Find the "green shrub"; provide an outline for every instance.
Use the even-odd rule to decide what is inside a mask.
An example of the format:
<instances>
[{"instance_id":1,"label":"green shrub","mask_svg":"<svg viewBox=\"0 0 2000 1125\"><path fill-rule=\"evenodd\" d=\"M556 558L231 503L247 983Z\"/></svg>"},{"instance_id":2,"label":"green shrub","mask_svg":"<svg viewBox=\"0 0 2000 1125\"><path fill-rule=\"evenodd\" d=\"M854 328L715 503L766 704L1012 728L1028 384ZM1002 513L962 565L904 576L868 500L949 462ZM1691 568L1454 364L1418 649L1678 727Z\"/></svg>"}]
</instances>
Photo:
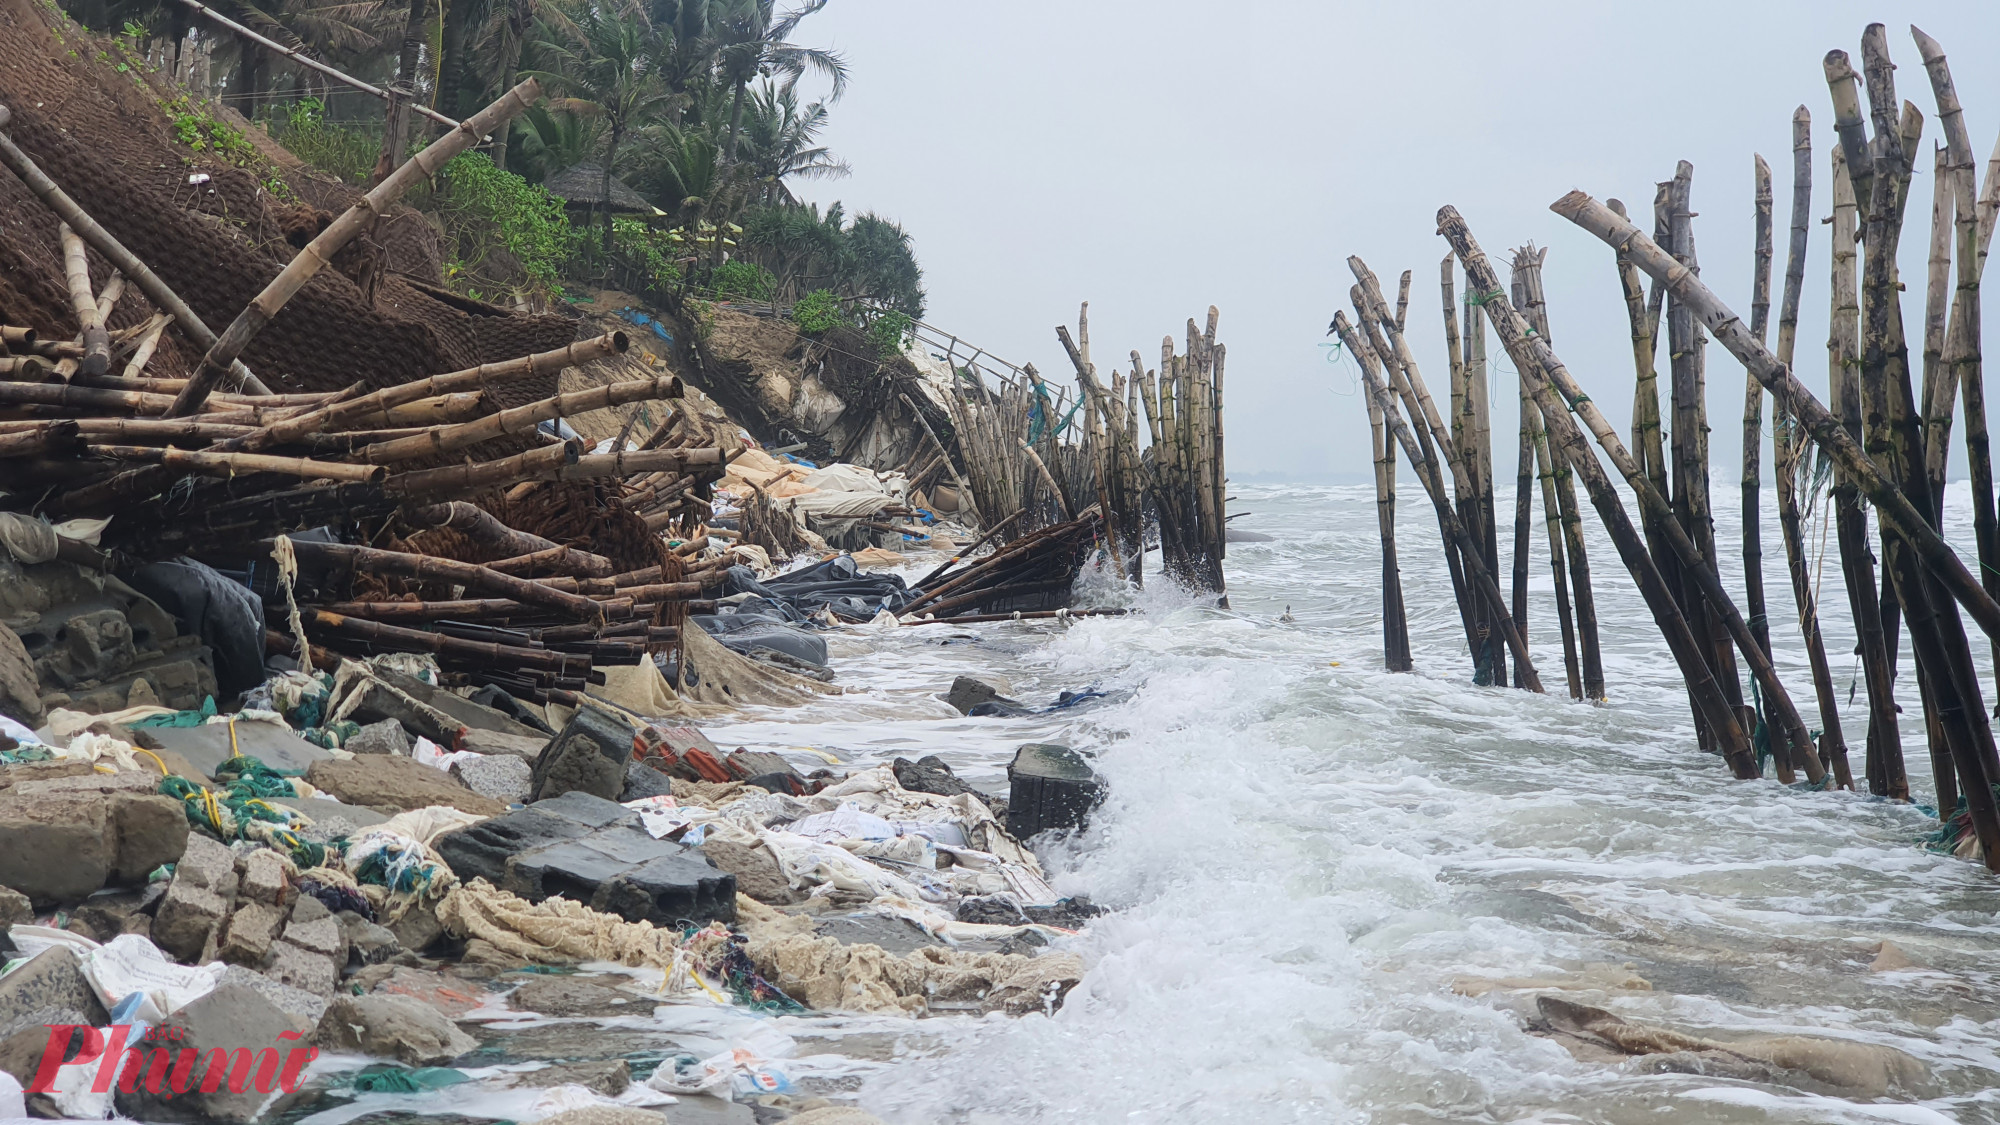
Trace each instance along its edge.
<instances>
[{"instance_id":1,"label":"green shrub","mask_svg":"<svg viewBox=\"0 0 2000 1125\"><path fill-rule=\"evenodd\" d=\"M569 223L562 201L516 175L496 168L487 153L467 152L450 161L432 203L456 248L461 273L474 277L494 249L503 249L517 261L530 284L550 292L559 285L562 267L578 250L582 235Z\"/></svg>"},{"instance_id":2,"label":"green shrub","mask_svg":"<svg viewBox=\"0 0 2000 1125\"><path fill-rule=\"evenodd\" d=\"M809 335L818 335L849 321L839 301L831 291L822 289L809 292L794 305L791 316L801 333Z\"/></svg>"},{"instance_id":3,"label":"green shrub","mask_svg":"<svg viewBox=\"0 0 2000 1125\"><path fill-rule=\"evenodd\" d=\"M756 300L769 300L775 290L777 280L770 271L756 264L739 260L732 260L725 263L714 272L713 283L717 297L721 299L740 297Z\"/></svg>"},{"instance_id":4,"label":"green shrub","mask_svg":"<svg viewBox=\"0 0 2000 1125\"><path fill-rule=\"evenodd\" d=\"M868 328L867 335L881 358L888 359L900 354L911 333L914 323L913 318L901 311L889 311L876 316Z\"/></svg>"},{"instance_id":5,"label":"green shrub","mask_svg":"<svg viewBox=\"0 0 2000 1125\"><path fill-rule=\"evenodd\" d=\"M372 173L380 152L381 140L379 131L339 124L326 120L324 104L318 98L306 97L275 112L267 122L285 147L301 159L350 183L363 184Z\"/></svg>"},{"instance_id":6,"label":"green shrub","mask_svg":"<svg viewBox=\"0 0 2000 1125\"><path fill-rule=\"evenodd\" d=\"M249 168L261 162L254 145L233 127L215 120L204 105L182 94L166 105L176 140L197 152L206 152L229 163Z\"/></svg>"}]
</instances>

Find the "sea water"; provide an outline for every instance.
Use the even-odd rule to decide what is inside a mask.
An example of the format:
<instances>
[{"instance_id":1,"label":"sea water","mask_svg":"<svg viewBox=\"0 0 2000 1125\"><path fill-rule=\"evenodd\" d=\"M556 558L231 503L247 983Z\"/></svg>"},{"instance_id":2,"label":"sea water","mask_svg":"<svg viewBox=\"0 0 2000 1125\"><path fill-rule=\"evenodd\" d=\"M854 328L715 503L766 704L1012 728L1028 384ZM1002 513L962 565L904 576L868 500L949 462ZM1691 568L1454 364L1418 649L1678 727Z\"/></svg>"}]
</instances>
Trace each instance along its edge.
<instances>
[{"instance_id":1,"label":"sea water","mask_svg":"<svg viewBox=\"0 0 2000 1125\"><path fill-rule=\"evenodd\" d=\"M1609 704L1568 700L1542 524L1536 513L1531 638L1546 695L1475 686L1429 508L1406 480L1398 532L1416 673L1383 671L1376 503L1372 487L1238 486L1235 526L1274 538L1230 547L1226 611L1152 582L1134 615L1072 622L850 629L832 640L842 694L712 727L716 741L866 765L936 753L972 782L998 792L1014 746L1060 740L1092 753L1110 794L1082 834L1044 850L1056 887L1111 908L1068 945L1084 957L1089 972L1053 1016L866 1021L881 1046L857 1092L862 1106L892 1122L2000 1122L1999 881L1976 864L1926 853L1916 841L1937 823L1916 805L1732 779L1720 760L1698 750L1683 686L1641 598L1594 520L1587 521ZM1914 1096L1868 1101L1779 1086L1576 1061L1557 1043L1530 1033L1520 1006L1499 983L1564 985L1568 998L1714 1039L1797 1033L1895 1046L1925 1062L1935 1078ZM1866 709L1832 535L1814 573L1855 775L1862 773ZM1819 725L1774 511L1764 515L1765 584L1779 669L1809 725ZM1047 706L1061 689L1130 691L1129 697L1016 719L962 718L936 698L959 672L999 672L1026 705ZM1929 767L1905 644L1903 739L1913 793L1930 801ZM1728 588L1742 590L1734 490L1718 493L1717 533ZM1955 488L1946 531L1969 558L1969 509ZM1915 967L1872 971L1884 941Z\"/></svg>"}]
</instances>

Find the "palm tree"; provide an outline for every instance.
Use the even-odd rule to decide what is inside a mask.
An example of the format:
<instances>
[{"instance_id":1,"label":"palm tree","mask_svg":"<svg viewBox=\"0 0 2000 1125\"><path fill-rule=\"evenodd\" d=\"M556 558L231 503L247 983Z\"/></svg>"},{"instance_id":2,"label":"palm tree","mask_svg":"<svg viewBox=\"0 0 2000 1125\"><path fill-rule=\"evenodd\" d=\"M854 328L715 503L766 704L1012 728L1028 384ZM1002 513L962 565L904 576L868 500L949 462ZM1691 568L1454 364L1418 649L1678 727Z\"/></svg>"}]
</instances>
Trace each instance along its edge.
<instances>
[{"instance_id":1,"label":"palm tree","mask_svg":"<svg viewBox=\"0 0 2000 1125\"><path fill-rule=\"evenodd\" d=\"M728 135L724 148L724 161L734 162L747 87L753 76L782 75L789 87L809 72L818 72L832 82L827 102L837 101L845 91L848 73L844 59L837 52L792 44L787 38L804 18L823 9L829 0L807 0L801 7L780 16L775 13L775 0L714 0L720 10L711 18L719 48L719 79L733 93Z\"/></svg>"},{"instance_id":2,"label":"palm tree","mask_svg":"<svg viewBox=\"0 0 2000 1125\"><path fill-rule=\"evenodd\" d=\"M520 119L524 127L520 135L522 154L522 176L531 183L542 183L556 173L584 161L602 146L604 129L601 121L538 104L528 108Z\"/></svg>"},{"instance_id":3,"label":"palm tree","mask_svg":"<svg viewBox=\"0 0 2000 1125\"><path fill-rule=\"evenodd\" d=\"M713 138L698 130L664 122L643 128L639 135L642 167L637 180L643 194L672 216L677 225L691 227L707 215L722 197L725 178L719 149Z\"/></svg>"},{"instance_id":4,"label":"palm tree","mask_svg":"<svg viewBox=\"0 0 2000 1125\"><path fill-rule=\"evenodd\" d=\"M745 155L742 162L759 188L760 203L798 203L785 182L788 178L837 178L850 174L850 166L825 147L814 143L828 121L826 104L816 101L800 109L793 85L778 86L766 78L752 97L742 132Z\"/></svg>"},{"instance_id":5,"label":"palm tree","mask_svg":"<svg viewBox=\"0 0 2000 1125\"><path fill-rule=\"evenodd\" d=\"M550 101L551 108L601 120L606 131L606 149L603 161L603 250L608 258L612 248L612 213L608 204L611 180L621 144L634 128L646 123L681 98L667 89L655 64L665 47L642 8L630 3L614 12L592 3L564 28L545 18L540 24L551 66L550 70L529 73L568 93Z\"/></svg>"}]
</instances>

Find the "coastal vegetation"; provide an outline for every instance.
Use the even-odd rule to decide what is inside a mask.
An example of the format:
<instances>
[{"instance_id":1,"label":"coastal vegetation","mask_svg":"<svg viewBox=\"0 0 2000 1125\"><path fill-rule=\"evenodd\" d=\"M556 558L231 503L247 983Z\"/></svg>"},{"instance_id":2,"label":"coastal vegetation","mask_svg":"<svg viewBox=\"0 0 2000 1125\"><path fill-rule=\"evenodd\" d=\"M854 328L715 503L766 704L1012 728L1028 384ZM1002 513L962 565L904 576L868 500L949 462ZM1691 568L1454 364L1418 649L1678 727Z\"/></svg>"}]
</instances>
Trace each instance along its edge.
<instances>
[{"instance_id":1,"label":"coastal vegetation","mask_svg":"<svg viewBox=\"0 0 2000 1125\"><path fill-rule=\"evenodd\" d=\"M284 45L381 87L407 87L414 101L459 120L525 77L538 77L551 95L479 150L461 157L411 202L436 215L445 236L448 281L469 295L543 302L559 297L563 284L613 284L675 309L686 299L795 302L821 291L837 302L839 318L885 341L901 337L925 308L923 281L909 232L883 216L806 202L798 193L803 181L843 178L851 168L821 140L852 76L842 54L799 41L801 28L828 0L781 11L772 0L219 0L215 10ZM299 158L348 184L365 185L383 145L382 103L350 94L293 62L212 26L179 0L75 0L67 9L79 22L163 47L151 53L171 64L205 36L216 98L259 123ZM214 144L204 111L191 103L181 111L191 143ZM420 148L437 126L416 118L406 144Z\"/></svg>"}]
</instances>

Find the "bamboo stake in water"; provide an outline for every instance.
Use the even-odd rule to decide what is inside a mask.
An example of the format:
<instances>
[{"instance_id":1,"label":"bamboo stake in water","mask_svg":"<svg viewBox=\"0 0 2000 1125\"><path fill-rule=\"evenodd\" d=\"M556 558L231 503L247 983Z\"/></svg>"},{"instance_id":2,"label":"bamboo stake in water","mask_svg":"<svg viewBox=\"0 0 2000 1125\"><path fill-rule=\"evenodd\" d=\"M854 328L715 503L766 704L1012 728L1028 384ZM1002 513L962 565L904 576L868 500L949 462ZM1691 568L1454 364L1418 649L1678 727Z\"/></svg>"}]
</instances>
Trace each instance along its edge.
<instances>
[{"instance_id":1,"label":"bamboo stake in water","mask_svg":"<svg viewBox=\"0 0 2000 1125\"><path fill-rule=\"evenodd\" d=\"M1650 601L1702 709L1716 720L1721 749L1739 778L1757 777L1757 766L1736 709L1721 694L1648 552L1639 539L1618 496L1567 411L1574 411L1588 427L1643 506L1652 511L1669 545L1696 578L1699 592L1718 615L1765 689L1780 726L1815 783L1825 775L1812 751L1810 735L1775 672L1767 653L1758 648L1723 587L1618 438L1617 432L1575 382L1548 344L1500 296L1492 311L1496 328L1520 370L1527 371L1551 433L1563 443L1621 553ZM1497 284L1496 276L1455 207L1439 211L1439 229L1453 244L1474 284Z\"/></svg>"},{"instance_id":2,"label":"bamboo stake in water","mask_svg":"<svg viewBox=\"0 0 2000 1125\"><path fill-rule=\"evenodd\" d=\"M1549 544L1552 583L1569 692L1573 700L1584 697L1561 519L1562 513L1555 486L1555 474L1545 424L1527 379L1519 379L1519 409L1534 448L1537 481L1540 489L1545 529ZM1525 288L1517 271L1513 283L1516 307L1526 306Z\"/></svg>"},{"instance_id":3,"label":"bamboo stake in water","mask_svg":"<svg viewBox=\"0 0 2000 1125\"><path fill-rule=\"evenodd\" d=\"M1458 545L1465 561L1469 584L1500 614L1505 613L1505 596L1474 550L1470 549L1470 539L1454 516L1443 482L1443 475L1435 461L1427 461L1377 369L1375 355L1342 312L1335 313L1334 327L1361 369L1365 388L1381 407L1386 425L1401 445L1437 511L1448 541ZM1507 621L1501 621L1502 634L1520 669L1520 686L1537 694L1544 691L1523 636Z\"/></svg>"},{"instance_id":4,"label":"bamboo stake in water","mask_svg":"<svg viewBox=\"0 0 2000 1125\"><path fill-rule=\"evenodd\" d=\"M1819 742L1820 758L1829 766L1839 787L1852 790L1854 785L1838 709L1838 700L1825 649L1806 554L1797 491L1797 472L1806 439L1783 400L1773 396L1774 471L1781 529L1800 627L1806 645L1822 726ZM1803 105L1793 115L1793 185L1786 273L1778 320L1777 359L1789 368L1793 360L1809 235L1812 183L1810 113Z\"/></svg>"},{"instance_id":5,"label":"bamboo stake in water","mask_svg":"<svg viewBox=\"0 0 2000 1125\"><path fill-rule=\"evenodd\" d=\"M1760 502L1763 386L1745 373L1745 403L1742 423L1741 528L1748 623L1759 644L1768 652L1770 645L1763 579ZM1773 259L1773 195L1771 171L1761 154L1754 157L1754 251L1751 332L1761 342L1767 339Z\"/></svg>"},{"instance_id":6,"label":"bamboo stake in water","mask_svg":"<svg viewBox=\"0 0 2000 1125\"><path fill-rule=\"evenodd\" d=\"M1395 464L1393 440L1389 437L1380 405L1372 395L1364 395L1371 425L1381 551L1384 649L1385 668L1393 672L1411 671L1414 666L1411 658L1395 543Z\"/></svg>"},{"instance_id":7,"label":"bamboo stake in water","mask_svg":"<svg viewBox=\"0 0 2000 1125\"><path fill-rule=\"evenodd\" d=\"M1550 450L1557 509L1567 563L1566 571L1574 612L1580 657L1582 698L1601 703L1606 697L1597 616L1572 468L1562 448L1551 446ZM1546 340L1552 341L1540 272L1547 255L1546 248L1536 250L1531 243L1517 252L1515 260L1526 300L1522 308L1531 327Z\"/></svg>"},{"instance_id":8,"label":"bamboo stake in water","mask_svg":"<svg viewBox=\"0 0 2000 1125\"><path fill-rule=\"evenodd\" d=\"M1499 573L1494 548L1495 530L1492 525L1490 452L1482 441L1472 387L1458 329L1454 258L1448 255L1441 261L1441 291L1443 318L1451 383L1451 432L1465 466L1472 495L1459 497L1460 520L1469 528L1490 572ZM1480 599L1474 606L1475 685L1507 685L1506 661L1493 626L1490 608Z\"/></svg>"}]
</instances>

